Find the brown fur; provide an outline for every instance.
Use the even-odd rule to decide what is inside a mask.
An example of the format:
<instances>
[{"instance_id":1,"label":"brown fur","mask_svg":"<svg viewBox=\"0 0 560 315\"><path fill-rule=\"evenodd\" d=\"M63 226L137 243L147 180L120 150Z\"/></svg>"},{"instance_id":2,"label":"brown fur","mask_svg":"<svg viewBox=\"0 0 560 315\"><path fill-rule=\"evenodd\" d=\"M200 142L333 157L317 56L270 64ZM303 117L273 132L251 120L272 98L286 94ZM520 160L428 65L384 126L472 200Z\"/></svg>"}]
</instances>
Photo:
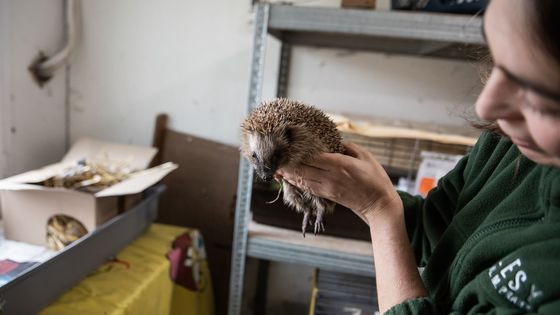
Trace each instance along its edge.
<instances>
[{"instance_id":1,"label":"brown fur","mask_svg":"<svg viewBox=\"0 0 560 315\"><path fill-rule=\"evenodd\" d=\"M341 142L342 138L335 125L322 111L314 107L295 100L281 98L263 103L252 111L241 126L242 134L241 152L254 167L258 175L265 180L270 180L277 169L286 166L295 166L308 161L320 152L333 152L340 153L344 152L344 147ZM315 232L324 228L322 222L323 212L331 212L335 205L330 201L314 196L307 191L303 191L283 180L284 190L284 202L304 214L304 220L302 228L304 235L310 213L316 216Z\"/></svg>"}]
</instances>

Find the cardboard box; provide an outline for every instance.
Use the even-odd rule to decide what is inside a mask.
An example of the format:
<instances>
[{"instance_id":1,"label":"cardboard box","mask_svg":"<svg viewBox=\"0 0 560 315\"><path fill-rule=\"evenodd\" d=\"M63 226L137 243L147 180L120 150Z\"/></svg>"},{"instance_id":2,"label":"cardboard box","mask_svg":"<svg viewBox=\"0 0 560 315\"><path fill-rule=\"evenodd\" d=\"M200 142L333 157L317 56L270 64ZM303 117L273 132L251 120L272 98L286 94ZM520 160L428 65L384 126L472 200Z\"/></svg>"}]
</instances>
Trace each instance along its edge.
<instances>
[{"instance_id":1,"label":"cardboard box","mask_svg":"<svg viewBox=\"0 0 560 315\"><path fill-rule=\"evenodd\" d=\"M33 244L46 246L46 228L48 220L53 216L63 214L74 218L81 222L89 233L97 226L116 216L123 207L128 207L138 200L139 193L159 181L169 173L177 168L177 164L167 163L146 170L157 151L155 148L123 145L88 139L82 139L75 143L61 162L8 178L0 181L0 199L3 216L5 238ZM57 175L83 158L92 162L100 162L115 161L124 162L135 172L128 178L112 186L93 194L69 189L45 187L37 184Z\"/></svg>"}]
</instances>

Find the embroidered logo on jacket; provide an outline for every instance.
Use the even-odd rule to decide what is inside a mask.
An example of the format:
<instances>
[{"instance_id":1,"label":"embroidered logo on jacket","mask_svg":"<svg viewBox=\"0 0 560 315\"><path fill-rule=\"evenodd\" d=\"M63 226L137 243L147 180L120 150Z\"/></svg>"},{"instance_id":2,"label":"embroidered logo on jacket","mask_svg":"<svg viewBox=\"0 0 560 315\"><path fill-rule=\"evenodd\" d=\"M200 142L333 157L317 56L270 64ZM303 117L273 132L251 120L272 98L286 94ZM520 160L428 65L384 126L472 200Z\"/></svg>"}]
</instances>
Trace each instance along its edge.
<instances>
[{"instance_id":1,"label":"embroidered logo on jacket","mask_svg":"<svg viewBox=\"0 0 560 315\"><path fill-rule=\"evenodd\" d=\"M526 271L523 268L523 264L522 259L518 258L508 264L500 261L489 269L488 273L491 283L498 293L504 297L513 304L525 310L531 311L535 302L544 294L536 285L532 283L530 278Z\"/></svg>"}]
</instances>

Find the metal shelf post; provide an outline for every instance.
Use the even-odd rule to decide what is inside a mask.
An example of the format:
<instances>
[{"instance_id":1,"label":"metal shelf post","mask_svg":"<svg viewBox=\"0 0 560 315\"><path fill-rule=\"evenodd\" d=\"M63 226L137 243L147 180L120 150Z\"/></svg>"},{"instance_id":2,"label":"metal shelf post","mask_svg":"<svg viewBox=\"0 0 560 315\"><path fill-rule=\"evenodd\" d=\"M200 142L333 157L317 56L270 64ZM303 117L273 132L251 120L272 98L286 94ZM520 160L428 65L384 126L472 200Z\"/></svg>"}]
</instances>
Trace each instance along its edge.
<instances>
[{"instance_id":1,"label":"metal shelf post","mask_svg":"<svg viewBox=\"0 0 560 315\"><path fill-rule=\"evenodd\" d=\"M288 93L287 91L288 87L288 83L290 70L291 52L292 45L284 42L282 42L281 45L279 66L278 73L277 85L277 89L276 96L279 97L287 97Z\"/></svg>"},{"instance_id":2,"label":"metal shelf post","mask_svg":"<svg viewBox=\"0 0 560 315\"><path fill-rule=\"evenodd\" d=\"M241 155L239 171L234 232L231 269L228 311L228 315L236 315L241 313L242 298L244 279L244 273L247 248L248 224L251 196L253 173L252 168ZM267 32L267 28L269 9L269 4L260 4L255 5L256 13L253 48L253 53L251 66L249 96L246 114L260 102L261 97Z\"/></svg>"}]
</instances>

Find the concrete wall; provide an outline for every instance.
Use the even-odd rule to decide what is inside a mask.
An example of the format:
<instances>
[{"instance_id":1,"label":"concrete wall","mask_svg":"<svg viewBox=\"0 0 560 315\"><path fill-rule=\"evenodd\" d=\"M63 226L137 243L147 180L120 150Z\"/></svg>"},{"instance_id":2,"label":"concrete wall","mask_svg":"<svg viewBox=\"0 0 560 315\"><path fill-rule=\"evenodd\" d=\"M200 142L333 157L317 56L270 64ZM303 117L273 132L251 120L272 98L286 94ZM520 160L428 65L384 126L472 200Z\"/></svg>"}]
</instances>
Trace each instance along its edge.
<instances>
[{"instance_id":1,"label":"concrete wall","mask_svg":"<svg viewBox=\"0 0 560 315\"><path fill-rule=\"evenodd\" d=\"M370 53L360 53L347 51L310 48L302 48L297 50L292 62L292 73L289 89L291 95L320 105L329 111L433 123L460 125L465 123L461 116L471 107L480 90L477 68L472 63L438 59Z\"/></svg>"},{"instance_id":2,"label":"concrete wall","mask_svg":"<svg viewBox=\"0 0 560 315\"><path fill-rule=\"evenodd\" d=\"M71 115L71 136L73 140L85 135L135 144L149 144L156 113L163 112L170 114L172 126L180 130L224 142L234 143L236 130L235 125L242 118L242 109L246 102L251 32L251 18L250 1L180 1L176 0L148 1L129 0L117 1L84 1L84 35L71 74L72 78L70 99Z\"/></svg>"},{"instance_id":3,"label":"concrete wall","mask_svg":"<svg viewBox=\"0 0 560 315\"><path fill-rule=\"evenodd\" d=\"M231 144L238 144L238 126L247 101L253 14L248 0L186 1L171 0L157 1L124 0L120 1L99 0L84 2L84 35L72 68L70 98L72 140L85 135L129 143L149 144L155 115L160 111L170 114L172 128L207 138ZM348 112L394 118L462 124L462 119L448 115L460 113L473 102L479 90L476 67L466 62L311 48L296 48L293 55L290 95L315 104L334 112ZM266 75L264 97L273 97L279 45L272 37L268 42Z\"/></svg>"},{"instance_id":4,"label":"concrete wall","mask_svg":"<svg viewBox=\"0 0 560 315\"><path fill-rule=\"evenodd\" d=\"M64 37L63 4L61 0L42 1L22 0L0 0L0 170L0 178L44 165L59 160L65 151L65 106L66 78L64 70L57 74L52 81L42 88L33 81L27 69L36 56L42 51L49 55L57 51L63 43Z\"/></svg>"}]
</instances>

